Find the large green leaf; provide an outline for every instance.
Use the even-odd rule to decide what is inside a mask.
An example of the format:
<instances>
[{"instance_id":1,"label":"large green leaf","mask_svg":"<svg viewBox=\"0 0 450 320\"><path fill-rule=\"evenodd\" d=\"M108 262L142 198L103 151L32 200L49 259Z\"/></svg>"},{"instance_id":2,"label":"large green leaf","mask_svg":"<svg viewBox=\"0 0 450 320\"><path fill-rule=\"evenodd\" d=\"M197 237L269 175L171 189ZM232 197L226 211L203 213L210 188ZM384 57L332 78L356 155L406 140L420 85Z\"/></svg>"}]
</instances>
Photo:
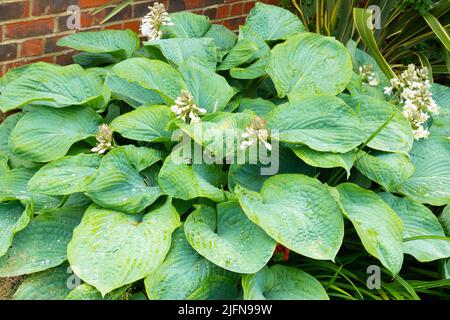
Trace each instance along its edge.
<instances>
[{"instance_id":1,"label":"large green leaf","mask_svg":"<svg viewBox=\"0 0 450 320\"><path fill-rule=\"evenodd\" d=\"M199 123L192 124L188 124L181 120L174 122L197 143L206 148L205 152L207 151L211 152L214 157L221 160L221 159L226 157L231 159L237 152L242 139L241 135L245 132L245 128L251 123L252 117L249 113L238 113L217 112L205 115Z\"/></svg>"},{"instance_id":2,"label":"large green leaf","mask_svg":"<svg viewBox=\"0 0 450 320\"><path fill-rule=\"evenodd\" d=\"M179 215L172 206L170 199L163 205L153 209L143 216L130 215L116 211L103 209L94 205L90 206L86 212L81 223L74 231L73 237L67 248L69 262L73 270L82 280L98 289L103 296L115 289L143 278L154 272L163 261L170 247L172 233L180 224Z\"/></svg>"},{"instance_id":3,"label":"large green leaf","mask_svg":"<svg viewBox=\"0 0 450 320\"><path fill-rule=\"evenodd\" d=\"M18 288L13 297L14 300L63 300L70 291L69 287L71 274L70 269L67 263L65 263L57 267L27 276Z\"/></svg>"},{"instance_id":4,"label":"large green leaf","mask_svg":"<svg viewBox=\"0 0 450 320\"><path fill-rule=\"evenodd\" d=\"M143 147L136 147L132 145L118 147L114 149L103 158L94 181L87 188L86 195L99 205L103 207L128 213L136 214L140 212L150 205L162 194L160 189L155 182L139 173L161 159L161 153L154 149Z\"/></svg>"},{"instance_id":5,"label":"large green leaf","mask_svg":"<svg viewBox=\"0 0 450 320\"><path fill-rule=\"evenodd\" d=\"M259 47L257 43L251 40L247 39L239 39L236 44L225 57L222 62L217 68L218 71L224 70L228 70L232 68L237 67L247 62L253 58L258 51Z\"/></svg>"},{"instance_id":6,"label":"large green leaf","mask_svg":"<svg viewBox=\"0 0 450 320\"><path fill-rule=\"evenodd\" d=\"M367 252L380 260L383 265L394 275L398 274L401 268L403 261L403 225L402 221L395 211L388 206L379 196L371 191L363 189L355 184L349 183L344 183L336 187L338 194L334 195L339 201L343 214L351 221Z\"/></svg>"},{"instance_id":7,"label":"large green leaf","mask_svg":"<svg viewBox=\"0 0 450 320\"><path fill-rule=\"evenodd\" d=\"M28 183L28 190L32 192L50 195L68 195L74 193L86 191L88 184L93 181L101 160L101 156L97 154L80 154L73 156L67 156L49 163L41 168L30 180Z\"/></svg>"},{"instance_id":8,"label":"large green leaf","mask_svg":"<svg viewBox=\"0 0 450 320\"><path fill-rule=\"evenodd\" d=\"M31 168L39 165L35 163L26 159L22 159L18 157L14 154L12 150L12 146L10 143L10 137L11 133L19 120L23 117L23 113L21 112L19 113L15 113L7 117L0 125L0 141L3 141L0 144L0 152L8 157L8 164L11 169L13 168L22 167Z\"/></svg>"},{"instance_id":9,"label":"large green leaf","mask_svg":"<svg viewBox=\"0 0 450 320\"><path fill-rule=\"evenodd\" d=\"M258 225L271 237L286 247L298 253L311 258L324 260L329 259L333 261L342 243L344 232L343 218L335 201L326 187L316 179L298 174L280 174L267 179L260 192L254 192L237 185L235 191L242 208L251 221Z\"/></svg>"},{"instance_id":10,"label":"large green leaf","mask_svg":"<svg viewBox=\"0 0 450 320\"><path fill-rule=\"evenodd\" d=\"M0 152L0 176L9 171L10 169L8 163L8 158L5 154Z\"/></svg>"},{"instance_id":11,"label":"large green leaf","mask_svg":"<svg viewBox=\"0 0 450 320\"><path fill-rule=\"evenodd\" d=\"M187 39L181 38L175 38L171 39L161 39L153 40L143 43L147 46L151 46L160 49L165 58L172 63L178 66L182 64L187 59L190 57L195 57L202 65L210 70L214 71L217 63L217 53L214 40L210 38L191 38Z\"/></svg>"},{"instance_id":12,"label":"large green leaf","mask_svg":"<svg viewBox=\"0 0 450 320\"><path fill-rule=\"evenodd\" d=\"M196 59L190 59L181 64L179 70L187 86L189 91L192 95L197 106L205 109L209 112L222 111L234 94L234 91L225 78L217 74L203 65Z\"/></svg>"},{"instance_id":13,"label":"large green leaf","mask_svg":"<svg viewBox=\"0 0 450 320\"><path fill-rule=\"evenodd\" d=\"M267 117L270 128L279 130L279 141L297 144L304 144L317 151L326 151L342 153L348 152L363 142L363 134L360 129L360 122L355 112L339 98L330 96L310 96L283 104L275 108Z\"/></svg>"},{"instance_id":14,"label":"large green leaf","mask_svg":"<svg viewBox=\"0 0 450 320\"><path fill-rule=\"evenodd\" d=\"M350 171L356 158L356 154L353 150L345 153L340 153L322 152L314 150L305 145L300 146L296 146L292 147L293 152L301 159L306 163L312 166L322 168L329 168L340 167L345 169L347 173L347 176L350 176Z\"/></svg>"},{"instance_id":15,"label":"large green leaf","mask_svg":"<svg viewBox=\"0 0 450 320\"><path fill-rule=\"evenodd\" d=\"M5 89L7 85L18 78L23 75L23 73L33 64L27 64L22 66L14 68L9 69L6 74L1 77L0 78L0 93L2 93L4 89Z\"/></svg>"},{"instance_id":16,"label":"large green leaf","mask_svg":"<svg viewBox=\"0 0 450 320\"><path fill-rule=\"evenodd\" d=\"M116 75L112 73L109 73L106 79L106 83L112 91L112 97L115 99L124 101L130 105L135 108L139 107L145 104L149 105L153 105L164 104L164 99L156 92L142 86L136 82L131 82L134 80L127 80Z\"/></svg>"},{"instance_id":17,"label":"large green leaf","mask_svg":"<svg viewBox=\"0 0 450 320\"><path fill-rule=\"evenodd\" d=\"M68 35L58 41L56 45L73 48L78 51L83 51L91 53L108 53L121 59L125 59L131 57L135 50L139 48L140 42L136 33L130 30L100 30L102 31L84 32L80 32Z\"/></svg>"},{"instance_id":18,"label":"large green leaf","mask_svg":"<svg viewBox=\"0 0 450 320\"><path fill-rule=\"evenodd\" d=\"M225 269L238 273L255 273L261 269L269 260L272 256L276 246L276 242L272 239L259 227L248 219L237 202L231 201L218 204L217 211L210 207L202 206L188 216L184 227L187 240L197 252L215 264Z\"/></svg>"},{"instance_id":19,"label":"large green leaf","mask_svg":"<svg viewBox=\"0 0 450 320\"><path fill-rule=\"evenodd\" d=\"M156 270L145 279L145 286L149 300L189 300L194 298L211 299L233 299L237 297L236 283L239 276L217 266L200 255L192 248L186 239L184 228L180 227L173 234L171 247L165 261Z\"/></svg>"},{"instance_id":20,"label":"large green leaf","mask_svg":"<svg viewBox=\"0 0 450 320\"><path fill-rule=\"evenodd\" d=\"M439 106L439 112L437 115L433 115L432 120L431 126L429 130L431 135L440 135L446 137L450 137L450 88L445 86L434 83L431 87L432 97Z\"/></svg>"},{"instance_id":21,"label":"large green leaf","mask_svg":"<svg viewBox=\"0 0 450 320\"><path fill-rule=\"evenodd\" d=\"M129 285L124 286L110 292L103 297L101 293L94 287L88 284L84 283L75 288L69 292L65 298L65 300L118 300L124 297L125 293L129 289Z\"/></svg>"},{"instance_id":22,"label":"large green leaf","mask_svg":"<svg viewBox=\"0 0 450 320\"><path fill-rule=\"evenodd\" d=\"M279 149L278 153L274 153L271 163L267 164L258 163L254 164L231 164L228 173L228 186L230 190L234 190L234 187L238 184L247 189L254 191L260 191L265 181L275 174L286 173L299 173L310 176L315 176L315 169L307 165L302 161L289 149L283 147Z\"/></svg>"},{"instance_id":23,"label":"large green leaf","mask_svg":"<svg viewBox=\"0 0 450 320\"><path fill-rule=\"evenodd\" d=\"M239 26L239 40L250 40L257 44L258 49L248 62L250 62L254 60L259 59L265 56L270 55L270 48L269 46L262 36L262 35L254 31L254 30L247 26Z\"/></svg>"},{"instance_id":24,"label":"large green leaf","mask_svg":"<svg viewBox=\"0 0 450 320\"><path fill-rule=\"evenodd\" d=\"M111 65L119 62L123 60L109 53L94 53L83 52L76 54L72 57L75 64L78 64L85 68L99 67L104 66ZM119 53L124 51L119 50Z\"/></svg>"},{"instance_id":25,"label":"large green leaf","mask_svg":"<svg viewBox=\"0 0 450 320\"><path fill-rule=\"evenodd\" d=\"M33 273L45 270L59 265L66 260L67 250L67 245L72 237L73 230L80 222L83 212L80 208L74 207L67 207L41 214L32 220L26 228L16 234L13 239L12 245L6 254L0 258L0 277L7 277Z\"/></svg>"},{"instance_id":26,"label":"large green leaf","mask_svg":"<svg viewBox=\"0 0 450 320\"><path fill-rule=\"evenodd\" d=\"M413 144L413 136L411 126L408 121L397 107L389 103L372 97L360 95L356 96L341 95L340 97L357 112L360 119L362 132L364 139L368 139L373 134L392 116L395 115L388 124L371 140L366 144L371 148L383 151L392 152L399 152L407 155Z\"/></svg>"},{"instance_id":27,"label":"large green leaf","mask_svg":"<svg viewBox=\"0 0 450 320\"><path fill-rule=\"evenodd\" d=\"M195 14L190 12L178 12L170 14L171 20L174 25L172 26L162 26L164 37L169 38L200 38L204 36L209 30L211 28L211 24L206 16L200 15Z\"/></svg>"},{"instance_id":28,"label":"large green leaf","mask_svg":"<svg viewBox=\"0 0 450 320\"><path fill-rule=\"evenodd\" d=\"M155 99L160 99L156 101L151 100L145 102L157 104L160 103L162 98L166 103L172 103L179 95L181 90L186 88L185 84L177 70L165 62L143 58L130 58L115 65L112 69L115 75L131 83L134 91L139 88L158 94ZM130 96L138 95L138 93L134 92ZM127 94L126 91L122 91L123 96Z\"/></svg>"},{"instance_id":29,"label":"large green leaf","mask_svg":"<svg viewBox=\"0 0 450 320\"><path fill-rule=\"evenodd\" d=\"M270 56L266 55L250 65L246 67L235 67L230 69L230 74L233 78L240 79L255 79L263 76L266 75L266 67L268 63Z\"/></svg>"},{"instance_id":30,"label":"large green leaf","mask_svg":"<svg viewBox=\"0 0 450 320\"><path fill-rule=\"evenodd\" d=\"M350 56L345 47L339 42L331 38L312 33L303 33L296 36L290 37L286 42L277 45L272 49L271 56L267 71L274 83L279 97L285 97L286 95L290 98L318 94L335 95L343 91L351 79L352 75L352 64Z\"/></svg>"},{"instance_id":31,"label":"large green leaf","mask_svg":"<svg viewBox=\"0 0 450 320\"><path fill-rule=\"evenodd\" d=\"M236 110L240 112L245 112L243 111L248 110L255 113L259 116L264 118L275 108L275 104L268 100L265 100L259 97L254 99L246 98L240 98L232 102L237 104Z\"/></svg>"},{"instance_id":32,"label":"large green leaf","mask_svg":"<svg viewBox=\"0 0 450 320\"><path fill-rule=\"evenodd\" d=\"M114 119L110 126L111 129L119 133L124 137L131 139L140 141L157 142L170 141L171 133L166 127L168 122L173 119L173 115L169 107L161 105L153 105L149 106L142 106L131 112L126 113Z\"/></svg>"},{"instance_id":33,"label":"large green leaf","mask_svg":"<svg viewBox=\"0 0 450 320\"><path fill-rule=\"evenodd\" d=\"M214 39L215 45L217 47L219 60L234 46L238 38L236 34L229 29L222 25L217 24L213 24L209 30L205 35L206 38L210 38Z\"/></svg>"},{"instance_id":34,"label":"large green leaf","mask_svg":"<svg viewBox=\"0 0 450 320\"><path fill-rule=\"evenodd\" d=\"M411 161L415 168L414 174L405 182L396 188L397 191L419 202L438 206L450 203L450 141L447 137L437 136L430 136L429 138L420 140L415 142L410 154Z\"/></svg>"},{"instance_id":35,"label":"large green leaf","mask_svg":"<svg viewBox=\"0 0 450 320\"><path fill-rule=\"evenodd\" d=\"M18 78L7 85L0 97L0 110L4 112L22 107L28 104L44 105L52 107L59 108L74 105L88 105L97 108L103 107L107 101L105 101L103 83L100 78L85 70L80 65L60 66L41 62L32 65Z\"/></svg>"},{"instance_id":36,"label":"large green leaf","mask_svg":"<svg viewBox=\"0 0 450 320\"><path fill-rule=\"evenodd\" d=\"M265 40L283 40L300 32L304 32L305 28L297 16L288 10L276 6L264 4L260 2L256 2L255 7L250 12L246 20L246 25L257 33Z\"/></svg>"},{"instance_id":37,"label":"large green leaf","mask_svg":"<svg viewBox=\"0 0 450 320\"><path fill-rule=\"evenodd\" d=\"M443 209L443 210L439 216L439 220L443 227L447 236L450 236L450 204Z\"/></svg>"},{"instance_id":38,"label":"large green leaf","mask_svg":"<svg viewBox=\"0 0 450 320\"><path fill-rule=\"evenodd\" d=\"M177 147L165 160L158 177L158 181L159 185L164 192L173 197L185 200L201 197L206 197L219 202L225 200L225 192L220 187L224 185L226 181L226 177L223 171L221 165L213 164L191 164L186 161L187 155L183 152L183 148Z\"/></svg>"},{"instance_id":39,"label":"large green leaf","mask_svg":"<svg viewBox=\"0 0 450 320\"><path fill-rule=\"evenodd\" d=\"M423 236L430 236L445 237L444 230L433 212L423 205L415 201L408 198L400 198L388 193L379 194L383 200L391 206L396 212L402 220L404 226L403 237L405 239L412 237ZM403 246L404 252L413 256L421 262L426 262L444 258L450 257L450 242L447 240L433 239L416 239L418 240L404 241Z\"/></svg>"},{"instance_id":40,"label":"large green leaf","mask_svg":"<svg viewBox=\"0 0 450 320\"><path fill-rule=\"evenodd\" d=\"M242 283L245 300L329 300L327 293L319 281L309 274L297 268L280 265L275 265L270 268L265 267L256 274L244 275L242 279Z\"/></svg>"},{"instance_id":41,"label":"large green leaf","mask_svg":"<svg viewBox=\"0 0 450 320\"><path fill-rule=\"evenodd\" d=\"M95 135L97 132L102 119L93 109L86 107L69 107L60 109L56 109L49 107L33 107L21 118L12 132L10 140L14 153L22 158L39 162L48 162L65 156L72 145L76 142Z\"/></svg>"},{"instance_id":42,"label":"large green leaf","mask_svg":"<svg viewBox=\"0 0 450 320\"><path fill-rule=\"evenodd\" d=\"M397 153L386 153L375 151L368 153L363 151L359 151L356 157L355 167L365 176L381 185L385 190L390 191L395 189L399 185L408 179L414 173L414 167L406 155Z\"/></svg>"},{"instance_id":43,"label":"large green leaf","mask_svg":"<svg viewBox=\"0 0 450 320\"><path fill-rule=\"evenodd\" d=\"M13 240L13 237L15 233L25 228L28 224L30 220L31 213L28 207L26 209L17 201L13 202L7 203L0 203L0 257L4 255L8 250Z\"/></svg>"},{"instance_id":44,"label":"large green leaf","mask_svg":"<svg viewBox=\"0 0 450 320\"><path fill-rule=\"evenodd\" d=\"M58 197L42 195L37 193L29 192L27 188L27 183L36 172L36 169L17 168L9 171L0 177L0 202L12 200L19 200L28 203L32 203L35 210L50 208L54 208L58 206L60 202L60 198Z\"/></svg>"}]
</instances>

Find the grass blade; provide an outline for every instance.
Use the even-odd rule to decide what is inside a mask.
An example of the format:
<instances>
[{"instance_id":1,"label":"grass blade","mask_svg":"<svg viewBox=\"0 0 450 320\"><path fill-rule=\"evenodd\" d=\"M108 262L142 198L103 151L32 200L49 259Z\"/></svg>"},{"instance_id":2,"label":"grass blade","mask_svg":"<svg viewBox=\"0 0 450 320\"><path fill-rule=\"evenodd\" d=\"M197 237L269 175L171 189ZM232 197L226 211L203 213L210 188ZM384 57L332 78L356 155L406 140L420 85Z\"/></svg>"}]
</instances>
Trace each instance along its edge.
<instances>
[{"instance_id":1,"label":"grass blade","mask_svg":"<svg viewBox=\"0 0 450 320\"><path fill-rule=\"evenodd\" d=\"M423 15L423 16L425 20L431 28L435 34L440 40L447 50L448 51L450 51L450 38L447 32L444 28L440 23L437 18L429 13L427 13Z\"/></svg>"},{"instance_id":2,"label":"grass blade","mask_svg":"<svg viewBox=\"0 0 450 320\"><path fill-rule=\"evenodd\" d=\"M385 75L390 79L394 78L395 74L394 72L384 58L379 49L373 33L368 25L368 21L370 21L372 14L365 9L359 8L354 8L353 13L356 28L362 39L379 66L382 70Z\"/></svg>"}]
</instances>

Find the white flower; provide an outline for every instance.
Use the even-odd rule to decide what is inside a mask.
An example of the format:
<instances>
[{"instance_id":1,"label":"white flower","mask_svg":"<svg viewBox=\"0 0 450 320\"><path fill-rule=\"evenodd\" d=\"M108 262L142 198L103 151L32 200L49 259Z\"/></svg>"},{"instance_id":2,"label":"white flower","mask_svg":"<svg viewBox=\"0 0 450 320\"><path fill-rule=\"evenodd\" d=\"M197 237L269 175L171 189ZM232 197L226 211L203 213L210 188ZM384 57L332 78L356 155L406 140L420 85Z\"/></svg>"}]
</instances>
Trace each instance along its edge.
<instances>
[{"instance_id":1,"label":"white flower","mask_svg":"<svg viewBox=\"0 0 450 320\"><path fill-rule=\"evenodd\" d=\"M150 11L142 20L142 23L140 27L141 34L145 36L150 40L161 39L163 35L163 31L161 29L162 26L171 26L175 25L171 22L171 18L165 8L164 4L156 2L151 6L148 7Z\"/></svg>"},{"instance_id":2,"label":"white flower","mask_svg":"<svg viewBox=\"0 0 450 320\"><path fill-rule=\"evenodd\" d=\"M417 129L413 130L413 134L415 139L418 140L422 138L427 138L429 135L429 131L423 128L423 126L419 125Z\"/></svg>"},{"instance_id":3,"label":"white flower","mask_svg":"<svg viewBox=\"0 0 450 320\"><path fill-rule=\"evenodd\" d=\"M393 90L393 87L385 87L384 90L384 94L387 95L391 95Z\"/></svg>"},{"instance_id":4,"label":"white flower","mask_svg":"<svg viewBox=\"0 0 450 320\"><path fill-rule=\"evenodd\" d=\"M378 86L379 82L373 70L373 66L370 64L366 64L364 65L359 67L359 72L363 82L367 83L370 86L374 87Z\"/></svg>"},{"instance_id":5,"label":"white flower","mask_svg":"<svg viewBox=\"0 0 450 320\"><path fill-rule=\"evenodd\" d=\"M259 142L263 144L268 150L272 150L272 146L267 141L269 137L269 130L265 128L267 121L258 116L257 116L252 119L252 123L247 127L245 132L241 136L243 140L240 145L240 149L243 150Z\"/></svg>"},{"instance_id":6,"label":"white flower","mask_svg":"<svg viewBox=\"0 0 450 320\"><path fill-rule=\"evenodd\" d=\"M101 154L105 153L107 151L112 149L113 148L112 143L113 133L107 124L101 124L103 125L99 126L99 131L96 136L97 143L96 147L92 148L90 152L95 152Z\"/></svg>"},{"instance_id":7,"label":"white flower","mask_svg":"<svg viewBox=\"0 0 450 320\"><path fill-rule=\"evenodd\" d=\"M175 100L175 104L171 106L171 110L175 113L176 117L181 119L188 123L199 123L200 119L199 115L203 115L207 113L207 110L199 107L193 102L193 97L189 91L183 89L181 92L179 97Z\"/></svg>"},{"instance_id":8,"label":"white flower","mask_svg":"<svg viewBox=\"0 0 450 320\"><path fill-rule=\"evenodd\" d=\"M437 114L439 109L436 103L432 98L430 82L428 78L428 72L426 68L417 68L411 63L398 77L391 79L391 83L392 87L385 88L385 94L391 94L394 92L399 102L403 104L402 114L410 121L413 131L415 139L425 138L428 137L429 133L422 125L429 119L430 114Z\"/></svg>"}]
</instances>

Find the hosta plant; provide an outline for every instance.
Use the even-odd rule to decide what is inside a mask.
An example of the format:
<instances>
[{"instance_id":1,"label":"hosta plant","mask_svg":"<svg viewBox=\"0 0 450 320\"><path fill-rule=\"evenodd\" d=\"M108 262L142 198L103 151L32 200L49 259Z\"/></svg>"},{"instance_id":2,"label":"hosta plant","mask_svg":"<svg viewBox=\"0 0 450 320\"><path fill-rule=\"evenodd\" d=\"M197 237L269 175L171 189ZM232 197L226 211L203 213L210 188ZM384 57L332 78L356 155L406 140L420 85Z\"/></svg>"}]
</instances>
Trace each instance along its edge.
<instances>
[{"instance_id":1,"label":"hosta plant","mask_svg":"<svg viewBox=\"0 0 450 320\"><path fill-rule=\"evenodd\" d=\"M278 7L257 3L237 35L220 25L211 24L206 17L189 13L164 14L162 6L156 4L145 20L143 43L131 30L74 33L60 40L59 45L76 49L75 64L64 67L40 62L10 71L0 81L0 110L11 113L0 126L0 275L3 286L14 282L13 299L416 299L430 296L449 298L450 216L450 88L436 84L430 85L423 72L412 66L409 73L389 81L373 58L350 43L344 45L333 38L308 32L296 15ZM419 125L428 135L417 134L417 119L407 115L414 111L428 115ZM372 287L369 270L378 270L378 279ZM417 100L424 95L428 98L418 110Z\"/></svg>"}]
</instances>

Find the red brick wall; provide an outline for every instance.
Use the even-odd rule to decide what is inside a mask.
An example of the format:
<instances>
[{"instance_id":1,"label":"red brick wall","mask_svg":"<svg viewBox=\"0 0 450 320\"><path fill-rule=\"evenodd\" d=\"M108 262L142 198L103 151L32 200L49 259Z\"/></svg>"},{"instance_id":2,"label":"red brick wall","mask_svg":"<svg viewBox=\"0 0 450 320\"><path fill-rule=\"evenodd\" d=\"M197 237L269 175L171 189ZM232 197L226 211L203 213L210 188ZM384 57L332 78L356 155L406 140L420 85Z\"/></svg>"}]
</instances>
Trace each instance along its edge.
<instances>
[{"instance_id":1,"label":"red brick wall","mask_svg":"<svg viewBox=\"0 0 450 320\"><path fill-rule=\"evenodd\" d=\"M94 9L107 2L107 0L0 0L0 76L6 73L10 68L38 61L45 61L64 65L72 63L72 51L56 46L56 41L61 37L77 31L68 29L66 23L69 15L66 11L69 5L78 5L81 9L81 30L122 29L129 28L137 32L139 28L141 18L148 12L148 6L155 1L138 0L103 25L98 24L113 8L108 8L95 15L91 14ZM161 0L171 12L188 10L192 12L209 16L213 22L222 24L234 30L245 21L245 17L254 5L255 0ZM278 4L280 0L261 0L260 2Z\"/></svg>"}]
</instances>

